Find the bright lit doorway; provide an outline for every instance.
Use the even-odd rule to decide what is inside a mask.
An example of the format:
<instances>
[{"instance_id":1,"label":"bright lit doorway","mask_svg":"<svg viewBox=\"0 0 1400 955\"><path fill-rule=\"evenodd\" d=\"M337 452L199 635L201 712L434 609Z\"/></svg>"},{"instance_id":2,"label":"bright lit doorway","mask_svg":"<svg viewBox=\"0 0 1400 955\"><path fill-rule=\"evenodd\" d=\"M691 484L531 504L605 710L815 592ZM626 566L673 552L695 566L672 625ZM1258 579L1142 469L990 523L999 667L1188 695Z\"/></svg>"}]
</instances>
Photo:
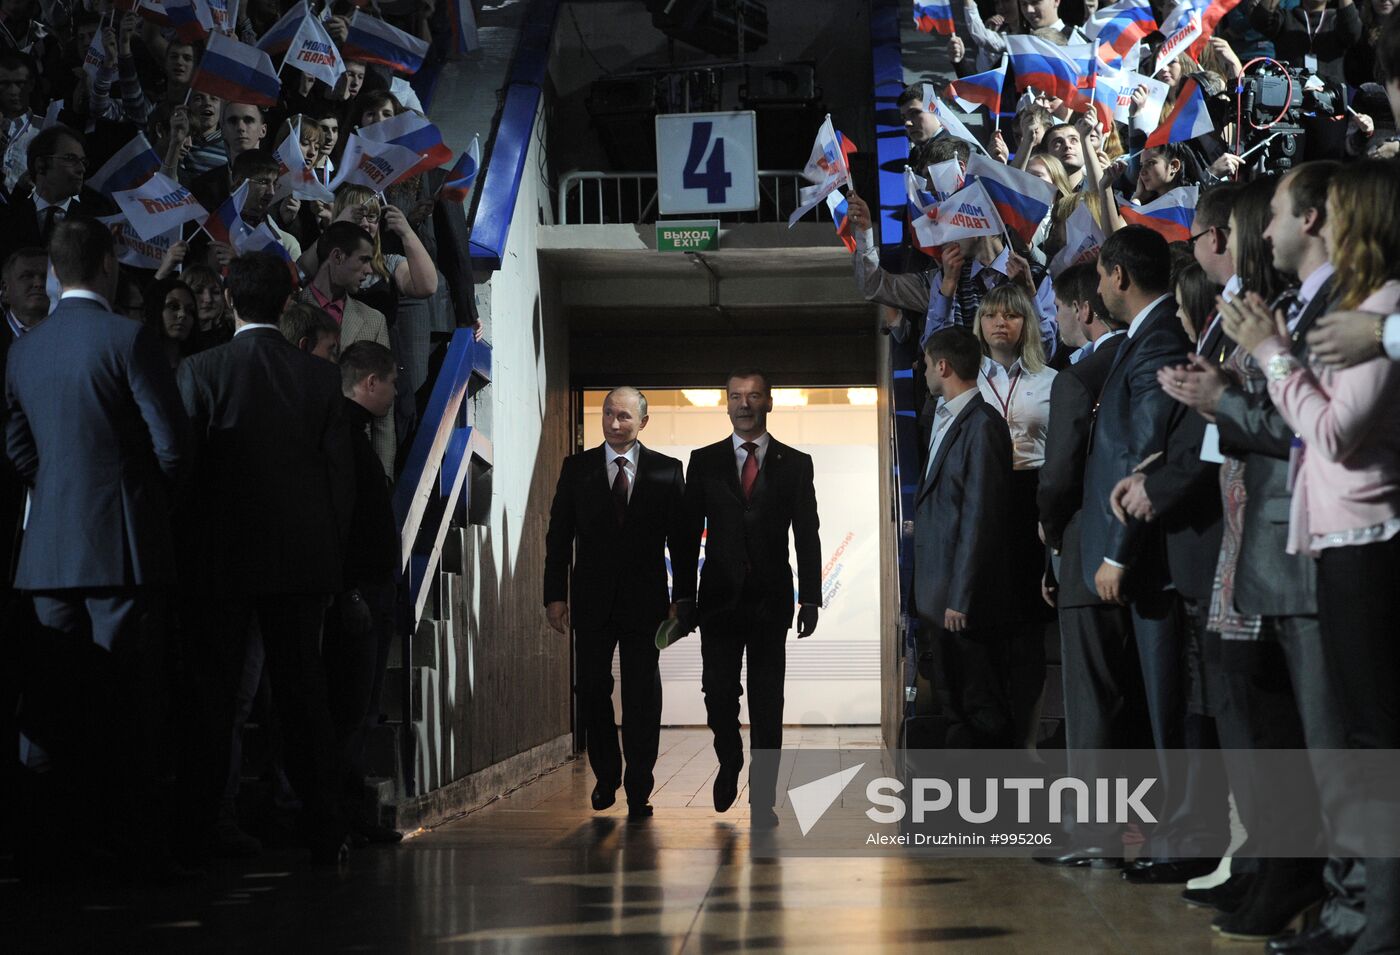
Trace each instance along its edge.
<instances>
[{"instance_id":1,"label":"bright lit doorway","mask_svg":"<svg viewBox=\"0 0 1400 955\"><path fill-rule=\"evenodd\" d=\"M816 634L800 641L788 633L784 723L799 725L879 724L880 720L880 504L877 393L873 388L777 388L768 430L775 438L813 456L823 558L823 607ZM650 420L640 440L648 447L687 462L691 451L732 434L720 389L647 390ZM701 683L700 636L697 632L662 652L663 725L705 725L705 715ZM583 448L601 444L601 406L605 390L583 392ZM615 705L620 714L620 694L615 688ZM745 706L740 721L748 721Z\"/></svg>"}]
</instances>

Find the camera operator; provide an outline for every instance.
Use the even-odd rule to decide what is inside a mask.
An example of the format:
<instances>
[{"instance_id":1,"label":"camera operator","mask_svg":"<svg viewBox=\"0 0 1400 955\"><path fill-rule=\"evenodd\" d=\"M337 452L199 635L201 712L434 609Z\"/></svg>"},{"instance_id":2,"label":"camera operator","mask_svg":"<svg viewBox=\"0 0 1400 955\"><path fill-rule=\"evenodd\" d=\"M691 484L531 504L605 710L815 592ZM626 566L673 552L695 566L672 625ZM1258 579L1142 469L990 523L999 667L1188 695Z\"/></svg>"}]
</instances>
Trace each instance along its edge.
<instances>
[{"instance_id":1,"label":"camera operator","mask_svg":"<svg viewBox=\"0 0 1400 955\"><path fill-rule=\"evenodd\" d=\"M1362 32L1361 18L1353 0L1338 0L1335 9L1330 8L1327 0L1303 0L1299 6L1287 10L1281 9L1281 0L1258 0L1251 11L1250 22L1262 34L1274 42L1276 58L1289 65L1318 75L1340 86L1344 83L1344 59L1349 49L1360 40Z\"/></svg>"}]
</instances>

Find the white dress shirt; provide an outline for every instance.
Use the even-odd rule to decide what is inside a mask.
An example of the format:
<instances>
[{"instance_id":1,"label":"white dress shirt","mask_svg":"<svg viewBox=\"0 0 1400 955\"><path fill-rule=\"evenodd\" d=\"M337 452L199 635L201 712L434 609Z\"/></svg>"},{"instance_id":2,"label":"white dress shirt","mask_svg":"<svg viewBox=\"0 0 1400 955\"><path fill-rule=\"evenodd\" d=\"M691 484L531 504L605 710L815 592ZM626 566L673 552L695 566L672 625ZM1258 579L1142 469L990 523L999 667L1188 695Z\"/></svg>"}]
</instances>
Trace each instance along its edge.
<instances>
[{"instance_id":1,"label":"white dress shirt","mask_svg":"<svg viewBox=\"0 0 1400 955\"><path fill-rule=\"evenodd\" d=\"M970 388L950 401L945 401L941 397L935 410L935 420L925 472L926 479L938 454L943 439L955 418L971 400L972 396L979 391Z\"/></svg>"},{"instance_id":2,"label":"white dress shirt","mask_svg":"<svg viewBox=\"0 0 1400 955\"><path fill-rule=\"evenodd\" d=\"M1316 296L1328 279L1332 277L1335 270L1330 262L1325 262L1303 279L1297 292L1298 304L1294 320L1301 317L1302 313Z\"/></svg>"},{"instance_id":3,"label":"white dress shirt","mask_svg":"<svg viewBox=\"0 0 1400 955\"><path fill-rule=\"evenodd\" d=\"M619 458L623 459L628 472L627 497L629 504L636 482L636 477L638 470L640 443L635 440L627 452L620 454L605 442L604 451L607 457L607 478L610 489L617 478L619 466L617 462Z\"/></svg>"},{"instance_id":4,"label":"white dress shirt","mask_svg":"<svg viewBox=\"0 0 1400 955\"><path fill-rule=\"evenodd\" d=\"M754 439L745 439L737 434L732 434L732 442L735 453L736 465L742 486L743 467L749 452L741 446L749 440L757 445L756 455L760 471L761 471L771 439L769 435L766 433Z\"/></svg>"},{"instance_id":5,"label":"white dress shirt","mask_svg":"<svg viewBox=\"0 0 1400 955\"><path fill-rule=\"evenodd\" d=\"M1009 371L990 357L984 357L981 372L978 377L979 390L985 400L1002 414L1007 423L1012 441L1014 470L1038 469L1043 465L1048 424L1051 385L1057 372L1047 366L1034 373L1026 372L1018 358Z\"/></svg>"},{"instance_id":6,"label":"white dress shirt","mask_svg":"<svg viewBox=\"0 0 1400 955\"><path fill-rule=\"evenodd\" d=\"M46 217L46 210L52 206L57 208L61 214L55 214L54 222L55 226L66 217L74 197L68 197L55 203L50 203L35 191L32 196L34 202L38 226L42 230Z\"/></svg>"},{"instance_id":7,"label":"white dress shirt","mask_svg":"<svg viewBox=\"0 0 1400 955\"><path fill-rule=\"evenodd\" d=\"M85 289L71 289L62 291L60 297L60 301L67 299L85 299L93 301L99 304L106 310L110 312L112 311L109 301L103 296L97 292Z\"/></svg>"},{"instance_id":8,"label":"white dress shirt","mask_svg":"<svg viewBox=\"0 0 1400 955\"><path fill-rule=\"evenodd\" d=\"M1128 326L1127 333L1129 339L1133 337L1146 319L1151 313L1155 309L1162 303L1170 298L1170 294L1163 294L1151 302L1136 315Z\"/></svg>"}]
</instances>

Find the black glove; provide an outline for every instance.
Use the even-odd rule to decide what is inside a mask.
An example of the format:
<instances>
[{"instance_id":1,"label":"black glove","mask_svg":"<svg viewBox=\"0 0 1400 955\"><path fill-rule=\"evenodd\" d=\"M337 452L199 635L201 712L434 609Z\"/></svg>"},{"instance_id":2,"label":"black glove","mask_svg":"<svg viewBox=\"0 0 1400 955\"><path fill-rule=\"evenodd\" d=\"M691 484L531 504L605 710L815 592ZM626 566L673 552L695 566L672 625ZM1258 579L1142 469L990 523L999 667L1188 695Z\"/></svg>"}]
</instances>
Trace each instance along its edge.
<instances>
[{"instance_id":1,"label":"black glove","mask_svg":"<svg viewBox=\"0 0 1400 955\"><path fill-rule=\"evenodd\" d=\"M680 636L688 635L696 629L697 622L696 605L694 600L681 600L677 602L677 625Z\"/></svg>"},{"instance_id":2,"label":"black glove","mask_svg":"<svg viewBox=\"0 0 1400 955\"><path fill-rule=\"evenodd\" d=\"M802 605L799 610L797 619L798 625L798 631L797 635L799 639L809 636L816 630L819 613L818 605Z\"/></svg>"}]
</instances>

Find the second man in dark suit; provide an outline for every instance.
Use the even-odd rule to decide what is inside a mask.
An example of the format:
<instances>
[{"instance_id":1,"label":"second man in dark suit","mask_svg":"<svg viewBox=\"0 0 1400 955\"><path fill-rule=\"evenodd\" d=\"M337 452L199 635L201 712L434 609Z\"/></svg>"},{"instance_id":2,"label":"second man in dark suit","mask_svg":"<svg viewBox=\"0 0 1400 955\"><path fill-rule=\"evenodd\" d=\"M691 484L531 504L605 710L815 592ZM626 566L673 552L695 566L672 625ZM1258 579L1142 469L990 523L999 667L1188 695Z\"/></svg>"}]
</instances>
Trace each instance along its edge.
<instances>
[{"instance_id":1,"label":"second man in dark suit","mask_svg":"<svg viewBox=\"0 0 1400 955\"><path fill-rule=\"evenodd\" d=\"M687 579L693 592L695 554L685 543L684 480L680 461L642 447L637 437L648 422L646 397L635 388L621 387L607 394L603 406L604 445L572 456L564 462L551 510L546 553L544 600L550 626L561 634L576 631L576 684L589 759L597 781L590 800L597 811L613 805L619 784L625 787L631 819L650 817L662 702L655 633L660 622L676 614L667 593L665 554L669 543L678 592ZM621 752L612 700L612 662L615 649L620 649L623 715Z\"/></svg>"},{"instance_id":2,"label":"second man in dark suit","mask_svg":"<svg viewBox=\"0 0 1400 955\"><path fill-rule=\"evenodd\" d=\"M777 441L767 432L767 417L774 405L770 383L762 371L742 368L730 374L726 382L727 411L734 430L730 437L692 452L687 474L688 547L693 554L705 532L705 558L696 605L683 604L683 630L698 619L702 637L703 685L708 721L720 767L713 788L714 807L723 813L735 800L744 757L739 721L740 670L747 655L750 744L753 763L748 780L753 826L768 829L778 823L774 810L782 735L787 630L793 625L794 599L788 544L789 529L797 551L798 638L810 635L816 627L821 597L821 554L812 457ZM684 579L677 570L676 600L693 596L694 576Z\"/></svg>"}]
</instances>

